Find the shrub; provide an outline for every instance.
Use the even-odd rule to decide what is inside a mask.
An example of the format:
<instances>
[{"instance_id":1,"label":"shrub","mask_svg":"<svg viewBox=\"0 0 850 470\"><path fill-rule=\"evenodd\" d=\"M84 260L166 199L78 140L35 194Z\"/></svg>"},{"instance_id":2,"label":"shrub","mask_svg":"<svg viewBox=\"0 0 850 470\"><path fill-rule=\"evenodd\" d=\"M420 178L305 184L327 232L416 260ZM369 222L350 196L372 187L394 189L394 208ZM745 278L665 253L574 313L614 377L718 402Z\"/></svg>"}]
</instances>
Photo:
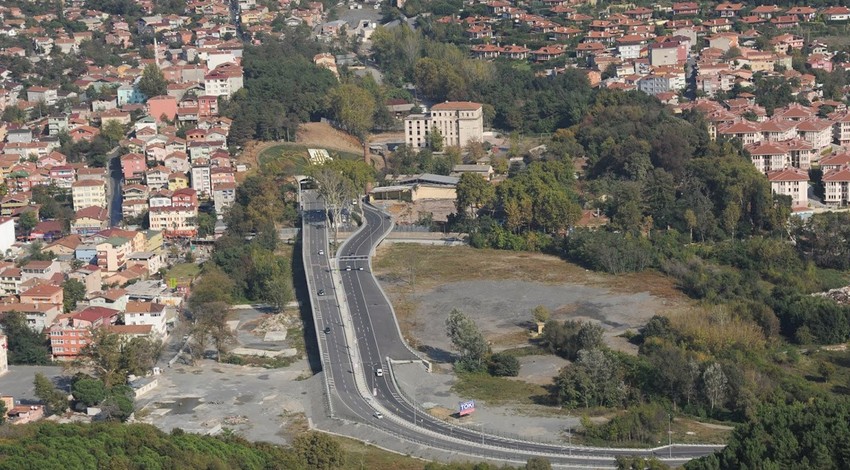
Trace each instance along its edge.
<instances>
[{"instance_id":1,"label":"shrub","mask_svg":"<svg viewBox=\"0 0 850 470\"><path fill-rule=\"evenodd\" d=\"M491 356L489 364L489 371L491 375L502 377L515 377L518 375L520 368L520 364L518 359L511 355L502 353L498 353Z\"/></svg>"}]
</instances>

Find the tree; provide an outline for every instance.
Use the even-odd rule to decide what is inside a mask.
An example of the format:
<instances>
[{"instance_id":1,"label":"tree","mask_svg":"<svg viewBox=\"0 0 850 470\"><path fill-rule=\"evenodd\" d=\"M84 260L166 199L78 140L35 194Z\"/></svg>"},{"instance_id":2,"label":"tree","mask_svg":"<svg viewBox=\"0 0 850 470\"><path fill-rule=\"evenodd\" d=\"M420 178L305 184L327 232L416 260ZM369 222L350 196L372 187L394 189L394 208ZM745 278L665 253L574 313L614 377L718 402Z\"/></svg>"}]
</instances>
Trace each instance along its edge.
<instances>
[{"instance_id":1,"label":"tree","mask_svg":"<svg viewBox=\"0 0 850 470\"><path fill-rule=\"evenodd\" d=\"M443 151L444 143L444 138L441 132L437 126L433 126L428 137L429 147L435 152L439 152Z\"/></svg>"},{"instance_id":2,"label":"tree","mask_svg":"<svg viewBox=\"0 0 850 470\"><path fill-rule=\"evenodd\" d=\"M106 388L125 383L127 374L122 355L122 339L120 335L109 331L103 328L93 329L87 345L82 350L75 366L91 369L97 378L101 380Z\"/></svg>"},{"instance_id":3,"label":"tree","mask_svg":"<svg viewBox=\"0 0 850 470\"><path fill-rule=\"evenodd\" d=\"M298 435L293 442L293 448L297 454L301 457L307 468L319 470L328 470L338 468L344 463L344 455L338 442L328 435L323 433L315 432L309 432Z\"/></svg>"},{"instance_id":4,"label":"tree","mask_svg":"<svg viewBox=\"0 0 850 470\"><path fill-rule=\"evenodd\" d=\"M194 309L203 304L214 302L232 303L235 286L233 280L220 268L220 264L217 262L214 264L210 263L205 264L202 274L192 287L192 294L189 300L189 309ZM224 249L220 250L216 249L214 254L218 255L215 259L221 259L224 255ZM241 260L234 260L236 263L241 262Z\"/></svg>"},{"instance_id":5,"label":"tree","mask_svg":"<svg viewBox=\"0 0 850 470\"><path fill-rule=\"evenodd\" d=\"M0 400L0 425L5 424L7 416L7 412L9 411L6 407L5 401Z\"/></svg>"},{"instance_id":6,"label":"tree","mask_svg":"<svg viewBox=\"0 0 850 470\"><path fill-rule=\"evenodd\" d=\"M229 305L222 302L211 302L200 305L197 309L192 311L195 328L194 335L198 335L210 338L217 352L217 358L220 362L225 351L227 346L235 341L235 334L231 329L227 322L227 316L229 312Z\"/></svg>"},{"instance_id":7,"label":"tree","mask_svg":"<svg viewBox=\"0 0 850 470\"><path fill-rule=\"evenodd\" d=\"M121 367L128 374L132 374L138 376L145 376L152 370L159 358L162 352L163 345L161 341L152 338L140 337L135 337L123 342L121 358Z\"/></svg>"},{"instance_id":8,"label":"tree","mask_svg":"<svg viewBox=\"0 0 850 470\"><path fill-rule=\"evenodd\" d=\"M13 311L5 313L0 320L0 325L8 341L8 363L13 364L46 365L50 360L50 350L47 336L35 331L28 326L25 314Z\"/></svg>"},{"instance_id":9,"label":"tree","mask_svg":"<svg viewBox=\"0 0 850 470\"><path fill-rule=\"evenodd\" d=\"M703 380L705 388L704 392L709 403L712 411L718 406L723 406L726 400L728 388L728 380L720 365L715 362L708 366L703 373Z\"/></svg>"},{"instance_id":10,"label":"tree","mask_svg":"<svg viewBox=\"0 0 850 470\"><path fill-rule=\"evenodd\" d=\"M66 393L54 387L53 382L42 373L37 371L34 380L34 389L36 397L46 404L48 414L59 414L65 412L68 408L68 402Z\"/></svg>"},{"instance_id":11,"label":"tree","mask_svg":"<svg viewBox=\"0 0 850 470\"><path fill-rule=\"evenodd\" d=\"M115 120L109 120L106 124L102 126L101 131L101 135L105 137L111 145L115 145L122 139L125 137L125 130L123 125L119 122Z\"/></svg>"},{"instance_id":12,"label":"tree","mask_svg":"<svg viewBox=\"0 0 850 470\"><path fill-rule=\"evenodd\" d=\"M546 324L543 331L543 342L550 351L568 359L575 360L580 350L595 350L603 347L603 328L595 323L570 320L560 323L554 320L549 320Z\"/></svg>"},{"instance_id":13,"label":"tree","mask_svg":"<svg viewBox=\"0 0 850 470\"><path fill-rule=\"evenodd\" d=\"M469 364L480 368L483 358L489 353L489 346L483 335L473 321L461 311L453 309L448 316L445 323L447 334L456 350L460 352L460 362L464 365Z\"/></svg>"},{"instance_id":14,"label":"tree","mask_svg":"<svg viewBox=\"0 0 850 470\"><path fill-rule=\"evenodd\" d=\"M108 394L101 404L101 413L104 419L111 421L126 421L134 411L134 393L132 389L124 384L110 389Z\"/></svg>"},{"instance_id":15,"label":"tree","mask_svg":"<svg viewBox=\"0 0 850 470\"><path fill-rule=\"evenodd\" d=\"M540 323L546 323L550 317L550 313L548 309L543 305L538 305L532 310L532 314L535 322Z\"/></svg>"},{"instance_id":16,"label":"tree","mask_svg":"<svg viewBox=\"0 0 850 470\"><path fill-rule=\"evenodd\" d=\"M73 383L72 392L74 399L88 407L95 406L101 403L107 397L107 391L102 381L92 378L80 378Z\"/></svg>"},{"instance_id":17,"label":"tree","mask_svg":"<svg viewBox=\"0 0 850 470\"><path fill-rule=\"evenodd\" d=\"M333 89L328 93L329 107L335 120L364 144L367 140L369 131L373 128L376 105L374 97L366 90L356 85L350 84L343 84Z\"/></svg>"},{"instance_id":18,"label":"tree","mask_svg":"<svg viewBox=\"0 0 850 470\"><path fill-rule=\"evenodd\" d=\"M85 298L86 292L86 287L83 283L76 279L68 279L63 284L63 301L64 311L67 313L76 309L77 303Z\"/></svg>"},{"instance_id":19,"label":"tree","mask_svg":"<svg viewBox=\"0 0 850 470\"><path fill-rule=\"evenodd\" d=\"M167 87L168 83L159 67L155 64L151 63L146 66L140 79L137 85L139 91L148 98L165 95L167 94Z\"/></svg>"},{"instance_id":20,"label":"tree","mask_svg":"<svg viewBox=\"0 0 850 470\"><path fill-rule=\"evenodd\" d=\"M547 458L541 457L533 457L528 459L525 466L525 470L551 470L552 468L551 464Z\"/></svg>"},{"instance_id":21,"label":"tree","mask_svg":"<svg viewBox=\"0 0 850 470\"><path fill-rule=\"evenodd\" d=\"M38 223L38 219L35 214L32 210L22 213L19 219L19 226L22 235L28 237L34 228Z\"/></svg>"},{"instance_id":22,"label":"tree","mask_svg":"<svg viewBox=\"0 0 850 470\"><path fill-rule=\"evenodd\" d=\"M559 403L572 408L582 406L586 408L598 406L616 407L621 405L625 397L622 366L612 353L596 349L579 351L576 361L570 366L564 367L555 381L555 397Z\"/></svg>"},{"instance_id":23,"label":"tree","mask_svg":"<svg viewBox=\"0 0 850 470\"><path fill-rule=\"evenodd\" d=\"M477 215L479 209L493 201L495 198L495 190L492 184L477 174L469 173L462 173L456 187L456 203L458 214L468 214L471 208L473 217Z\"/></svg>"},{"instance_id":24,"label":"tree","mask_svg":"<svg viewBox=\"0 0 850 470\"><path fill-rule=\"evenodd\" d=\"M834 375L836 370L835 366L830 362L828 360L824 360L818 364L818 372L823 378L824 382L829 382Z\"/></svg>"},{"instance_id":25,"label":"tree","mask_svg":"<svg viewBox=\"0 0 850 470\"><path fill-rule=\"evenodd\" d=\"M341 219L342 210L345 206L356 194L354 187L351 181L340 172L330 167L321 166L319 167L314 167L308 172L318 185L318 192L324 201L326 206L330 212L334 231L334 245L338 247L338 236Z\"/></svg>"},{"instance_id":26,"label":"tree","mask_svg":"<svg viewBox=\"0 0 850 470\"><path fill-rule=\"evenodd\" d=\"M488 368L491 375L501 377L515 377L518 375L520 368L520 362L515 356L503 353L498 353L491 356Z\"/></svg>"}]
</instances>

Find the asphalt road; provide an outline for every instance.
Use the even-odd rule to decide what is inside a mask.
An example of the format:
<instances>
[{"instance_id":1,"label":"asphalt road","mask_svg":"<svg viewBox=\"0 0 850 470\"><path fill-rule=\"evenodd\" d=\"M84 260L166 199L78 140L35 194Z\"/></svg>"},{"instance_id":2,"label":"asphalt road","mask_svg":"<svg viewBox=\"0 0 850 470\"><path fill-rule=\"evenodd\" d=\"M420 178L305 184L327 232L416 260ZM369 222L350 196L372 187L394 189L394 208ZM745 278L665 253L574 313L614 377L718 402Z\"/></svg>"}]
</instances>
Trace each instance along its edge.
<instances>
[{"instance_id":1,"label":"asphalt road","mask_svg":"<svg viewBox=\"0 0 850 470\"><path fill-rule=\"evenodd\" d=\"M419 360L402 339L390 305L371 273L369 260L375 246L392 229L391 221L375 208L364 206L366 225L340 246L338 264L334 265L329 255L327 222L323 206L314 192L302 192L304 262L316 324L323 369L329 389L332 412L335 416L371 425L395 436L421 445L459 453L461 458L498 460L515 464L534 456L544 456L557 466L575 468L614 468L616 455L656 456L669 464L676 465L717 450L723 446L674 445L651 449L596 448L580 446L562 446L517 440L484 434L446 423L427 414L402 397L393 380L387 360ZM383 368L383 377L375 376L374 369ZM383 419L375 418L376 411L383 411ZM419 397L418 402L426 401L428 397ZM346 310L350 315L350 319L344 317Z\"/></svg>"}]
</instances>

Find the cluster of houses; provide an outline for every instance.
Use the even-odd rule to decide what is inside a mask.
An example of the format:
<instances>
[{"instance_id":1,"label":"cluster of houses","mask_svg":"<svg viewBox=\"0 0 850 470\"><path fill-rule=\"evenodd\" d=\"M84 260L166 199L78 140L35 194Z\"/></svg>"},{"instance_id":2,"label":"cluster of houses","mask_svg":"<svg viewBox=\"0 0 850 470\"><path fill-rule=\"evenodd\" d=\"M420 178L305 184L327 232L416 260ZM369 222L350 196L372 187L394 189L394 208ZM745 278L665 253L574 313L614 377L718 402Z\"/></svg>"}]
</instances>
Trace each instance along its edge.
<instances>
[{"instance_id":1,"label":"cluster of houses","mask_svg":"<svg viewBox=\"0 0 850 470\"><path fill-rule=\"evenodd\" d=\"M603 15L593 16L579 12L582 2L573 0L544 0L545 13L533 13L521 2L491 0L486 2L487 14L461 18L455 15L438 18L437 22L462 26L470 42L472 56L482 59L505 58L543 63L566 57L575 57L586 64L590 83L612 88L635 89L660 97L662 101L675 100L676 94L686 86L686 62L692 60L699 92L711 96L720 91L729 91L735 84L752 85L752 74L761 71L773 72L777 68L792 69L790 51L804 49L803 37L786 32L759 43L761 25L770 25L781 30L792 30L802 23L819 19L829 22L846 22L850 13L850 7L832 7L819 10L805 6L785 8L774 5L749 7L736 3L721 3L706 8L695 2L673 3L671 7L608 7ZM499 30L506 20L524 26L539 38L546 38L545 43L531 48L524 44L507 43ZM823 44L813 44L806 63L810 68L830 69L848 64L832 64L832 55ZM556 74L564 70L554 66L545 73Z\"/></svg>"}]
</instances>

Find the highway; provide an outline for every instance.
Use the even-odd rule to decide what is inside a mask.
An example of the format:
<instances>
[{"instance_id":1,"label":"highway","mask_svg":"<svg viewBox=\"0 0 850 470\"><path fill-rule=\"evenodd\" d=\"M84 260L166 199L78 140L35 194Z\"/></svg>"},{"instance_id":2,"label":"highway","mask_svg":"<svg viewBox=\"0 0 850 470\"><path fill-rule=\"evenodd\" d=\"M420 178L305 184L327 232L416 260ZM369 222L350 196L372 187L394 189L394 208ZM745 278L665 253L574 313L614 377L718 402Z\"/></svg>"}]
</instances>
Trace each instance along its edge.
<instances>
[{"instance_id":1,"label":"highway","mask_svg":"<svg viewBox=\"0 0 850 470\"><path fill-rule=\"evenodd\" d=\"M626 449L557 445L504 438L453 425L428 415L402 396L394 381L388 360L423 362L403 341L391 306L371 272L371 256L375 247L392 228L392 220L376 209L364 204L365 225L341 246L337 258L331 258L328 242L328 224L323 206L314 191L302 191L302 240L303 258L317 332L330 414L335 417L367 424L406 441L459 454L463 460L495 460L517 465L534 456L542 456L561 468L612 468L618 455L654 456L671 465L679 465L691 459L714 452L723 446L676 445L650 449ZM374 370L381 367L384 375L377 377ZM384 416L378 419L375 412L379 412Z\"/></svg>"}]
</instances>

